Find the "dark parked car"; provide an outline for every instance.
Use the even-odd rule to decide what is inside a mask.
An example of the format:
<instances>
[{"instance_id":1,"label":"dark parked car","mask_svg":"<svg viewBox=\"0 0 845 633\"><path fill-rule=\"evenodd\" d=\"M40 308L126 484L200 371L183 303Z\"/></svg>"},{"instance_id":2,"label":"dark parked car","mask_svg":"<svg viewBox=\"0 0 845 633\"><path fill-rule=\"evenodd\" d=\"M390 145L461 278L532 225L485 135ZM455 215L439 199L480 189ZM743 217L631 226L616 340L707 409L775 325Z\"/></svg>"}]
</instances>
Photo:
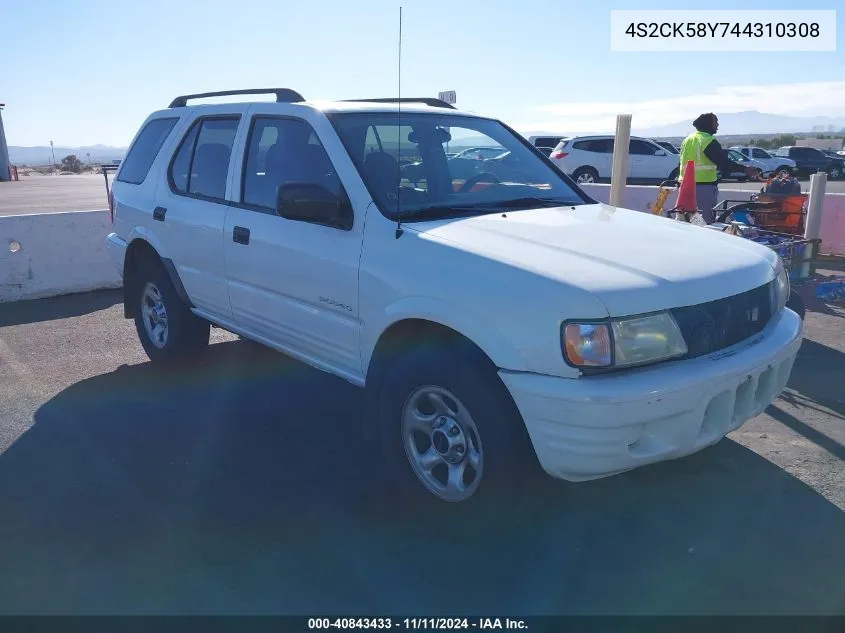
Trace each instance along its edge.
<instances>
[{"instance_id":1,"label":"dark parked car","mask_svg":"<svg viewBox=\"0 0 845 633\"><path fill-rule=\"evenodd\" d=\"M845 174L845 157L836 157L830 156L815 148L794 146L783 146L774 152L775 156L790 158L796 162L795 170L799 176L807 176L822 171L826 172L831 180L841 180Z\"/></svg>"},{"instance_id":2,"label":"dark parked car","mask_svg":"<svg viewBox=\"0 0 845 633\"><path fill-rule=\"evenodd\" d=\"M565 139L568 137L559 135L557 136L529 136L529 142L540 150L540 151L549 156L561 140Z\"/></svg>"}]
</instances>

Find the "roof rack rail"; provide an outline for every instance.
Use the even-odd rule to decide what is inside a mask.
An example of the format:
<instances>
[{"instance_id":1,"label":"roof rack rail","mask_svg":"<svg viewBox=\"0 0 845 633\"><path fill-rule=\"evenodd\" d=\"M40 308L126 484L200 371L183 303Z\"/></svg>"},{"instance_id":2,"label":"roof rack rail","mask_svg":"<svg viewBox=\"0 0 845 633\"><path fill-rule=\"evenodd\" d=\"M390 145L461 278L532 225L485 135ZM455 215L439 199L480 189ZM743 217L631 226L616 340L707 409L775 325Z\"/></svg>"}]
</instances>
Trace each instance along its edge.
<instances>
[{"instance_id":1,"label":"roof rack rail","mask_svg":"<svg viewBox=\"0 0 845 633\"><path fill-rule=\"evenodd\" d=\"M189 99L196 99L208 97L236 95L257 94L275 94L276 98L276 102L283 102L292 103L305 101L304 97L296 91L286 88L270 88L266 89L251 89L220 91L185 95L176 97L170 104L168 108L185 107Z\"/></svg>"},{"instance_id":2,"label":"roof rack rail","mask_svg":"<svg viewBox=\"0 0 845 633\"><path fill-rule=\"evenodd\" d=\"M454 106L442 100L434 98L421 97L423 98L379 98L357 99L348 99L342 101L349 102L362 102L385 103L422 103L434 107L438 107L452 109L456 109Z\"/></svg>"}]
</instances>

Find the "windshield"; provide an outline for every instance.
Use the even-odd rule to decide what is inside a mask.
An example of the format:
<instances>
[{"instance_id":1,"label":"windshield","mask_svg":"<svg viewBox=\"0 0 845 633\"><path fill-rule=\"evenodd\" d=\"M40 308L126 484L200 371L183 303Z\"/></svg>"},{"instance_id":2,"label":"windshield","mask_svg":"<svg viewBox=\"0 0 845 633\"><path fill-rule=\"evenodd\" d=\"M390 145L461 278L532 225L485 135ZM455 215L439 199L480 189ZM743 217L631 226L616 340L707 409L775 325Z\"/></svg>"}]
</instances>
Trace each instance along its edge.
<instances>
[{"instance_id":1,"label":"windshield","mask_svg":"<svg viewBox=\"0 0 845 633\"><path fill-rule=\"evenodd\" d=\"M451 115L447 113L401 113L401 124L396 112L338 113L330 117L373 198L385 215L394 219L399 215L405 220L489 213L504 209L535 208L543 206L578 205L592 202L577 186L552 166L545 163L521 138L497 121L481 118Z\"/></svg>"}]
</instances>

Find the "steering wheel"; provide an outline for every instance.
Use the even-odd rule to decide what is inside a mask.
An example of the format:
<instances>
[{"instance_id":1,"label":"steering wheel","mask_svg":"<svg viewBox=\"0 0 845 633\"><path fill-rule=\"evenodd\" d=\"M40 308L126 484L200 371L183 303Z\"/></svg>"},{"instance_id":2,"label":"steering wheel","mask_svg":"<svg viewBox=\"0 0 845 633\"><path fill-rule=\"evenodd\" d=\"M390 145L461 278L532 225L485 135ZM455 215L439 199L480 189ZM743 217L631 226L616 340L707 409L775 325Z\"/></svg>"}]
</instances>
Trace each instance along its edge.
<instances>
[{"instance_id":1,"label":"steering wheel","mask_svg":"<svg viewBox=\"0 0 845 633\"><path fill-rule=\"evenodd\" d=\"M465 182L458 191L458 193L465 193L472 189L475 185L484 180L487 179L486 181L495 184L500 184L501 180L494 174L490 172L481 172L472 176L468 179Z\"/></svg>"}]
</instances>

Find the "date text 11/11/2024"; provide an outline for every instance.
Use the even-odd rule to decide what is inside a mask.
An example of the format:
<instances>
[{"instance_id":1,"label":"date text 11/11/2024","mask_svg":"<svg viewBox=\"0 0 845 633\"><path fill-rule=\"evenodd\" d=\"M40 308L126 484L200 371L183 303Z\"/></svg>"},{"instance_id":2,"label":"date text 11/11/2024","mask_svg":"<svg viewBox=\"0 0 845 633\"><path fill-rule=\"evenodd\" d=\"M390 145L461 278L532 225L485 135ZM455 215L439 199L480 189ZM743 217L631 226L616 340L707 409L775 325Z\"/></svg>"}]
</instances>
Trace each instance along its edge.
<instances>
[{"instance_id":1,"label":"date text 11/11/2024","mask_svg":"<svg viewBox=\"0 0 845 633\"><path fill-rule=\"evenodd\" d=\"M524 620L520 619L492 617L466 618L438 618L434 617L406 618L368 618L308 618L308 630L388 630L392 629L401 630L528 630L528 626Z\"/></svg>"}]
</instances>

